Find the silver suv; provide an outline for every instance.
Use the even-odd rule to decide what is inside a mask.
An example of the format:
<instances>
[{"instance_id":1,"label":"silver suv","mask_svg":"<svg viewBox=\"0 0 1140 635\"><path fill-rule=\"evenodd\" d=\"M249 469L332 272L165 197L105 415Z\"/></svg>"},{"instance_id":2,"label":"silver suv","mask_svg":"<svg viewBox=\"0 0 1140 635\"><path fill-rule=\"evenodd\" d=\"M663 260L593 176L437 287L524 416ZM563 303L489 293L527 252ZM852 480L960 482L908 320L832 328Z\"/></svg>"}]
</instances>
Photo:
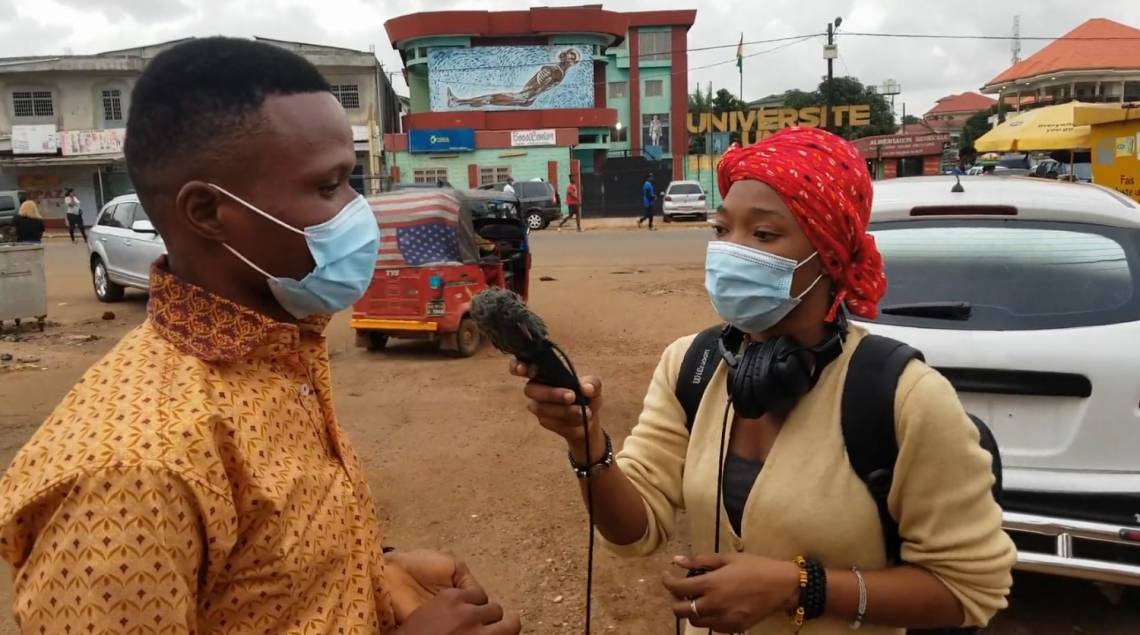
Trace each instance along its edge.
<instances>
[{"instance_id":1,"label":"silver suv","mask_svg":"<svg viewBox=\"0 0 1140 635\"><path fill-rule=\"evenodd\" d=\"M129 194L114 198L102 208L95 224L88 233L88 243L93 284L96 295L101 302L115 302L122 299L126 286L144 290L148 288L151 263L167 253L164 242L158 234L135 194Z\"/></svg>"}]
</instances>

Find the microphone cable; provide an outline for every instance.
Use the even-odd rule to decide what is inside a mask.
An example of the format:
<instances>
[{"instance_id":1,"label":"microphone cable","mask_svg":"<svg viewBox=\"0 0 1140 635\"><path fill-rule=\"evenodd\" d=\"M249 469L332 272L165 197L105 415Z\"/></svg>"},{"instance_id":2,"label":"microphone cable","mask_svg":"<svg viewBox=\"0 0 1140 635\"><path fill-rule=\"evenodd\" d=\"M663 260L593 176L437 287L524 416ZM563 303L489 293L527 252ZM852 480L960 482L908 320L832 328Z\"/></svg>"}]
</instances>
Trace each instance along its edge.
<instances>
[{"instance_id":1,"label":"microphone cable","mask_svg":"<svg viewBox=\"0 0 1140 635\"><path fill-rule=\"evenodd\" d=\"M595 545L595 533L592 474L588 474L586 480L586 498L588 518L588 545L585 602L585 612L584 635L590 635L591 624L593 572ZM589 464L591 459L589 433L589 420L586 404L579 404L584 436L584 447L586 458L586 463ZM552 349L558 353L566 364L577 385L581 388L581 383L575 368L567 354L555 344L551 342Z\"/></svg>"},{"instance_id":2,"label":"microphone cable","mask_svg":"<svg viewBox=\"0 0 1140 635\"><path fill-rule=\"evenodd\" d=\"M732 400L730 395L723 414L719 446L719 451L716 484L716 507L714 517L714 554L719 554L721 538L721 512L723 487L725 452L726 454L727 431L729 416L732 405ZM675 635L682 635L682 618L676 617ZM710 627L707 632L712 635L713 631ZM689 574L692 575L692 569Z\"/></svg>"}]
</instances>

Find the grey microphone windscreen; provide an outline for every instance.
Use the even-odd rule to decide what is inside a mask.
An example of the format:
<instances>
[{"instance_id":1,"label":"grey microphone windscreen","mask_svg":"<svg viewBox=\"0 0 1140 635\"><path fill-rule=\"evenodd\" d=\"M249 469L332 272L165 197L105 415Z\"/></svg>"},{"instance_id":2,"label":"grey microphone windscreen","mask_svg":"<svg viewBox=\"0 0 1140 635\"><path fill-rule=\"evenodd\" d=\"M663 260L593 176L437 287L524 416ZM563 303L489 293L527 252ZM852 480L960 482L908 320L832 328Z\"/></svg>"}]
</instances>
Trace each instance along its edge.
<instances>
[{"instance_id":1,"label":"grey microphone windscreen","mask_svg":"<svg viewBox=\"0 0 1140 635\"><path fill-rule=\"evenodd\" d=\"M538 316L531 312L517 294L501 288L490 287L472 298L471 315L481 331L497 349L523 359L532 359L547 340L548 332L545 324Z\"/></svg>"}]
</instances>

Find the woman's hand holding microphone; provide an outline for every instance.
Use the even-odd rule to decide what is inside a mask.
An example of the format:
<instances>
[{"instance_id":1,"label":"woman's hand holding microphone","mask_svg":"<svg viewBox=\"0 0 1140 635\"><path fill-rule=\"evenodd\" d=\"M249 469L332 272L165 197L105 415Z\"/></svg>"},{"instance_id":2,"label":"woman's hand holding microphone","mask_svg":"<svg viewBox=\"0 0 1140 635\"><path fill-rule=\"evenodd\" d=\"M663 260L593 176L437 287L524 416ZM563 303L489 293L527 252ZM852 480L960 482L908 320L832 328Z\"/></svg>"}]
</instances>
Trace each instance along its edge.
<instances>
[{"instance_id":1,"label":"woman's hand holding microphone","mask_svg":"<svg viewBox=\"0 0 1140 635\"><path fill-rule=\"evenodd\" d=\"M593 465L602 460L606 452L605 436L597 417L603 404L601 379L595 376L587 376L580 379L583 394L590 400L590 405L586 407L587 426L583 425L582 407L574 403L576 399L574 392L568 389L552 387L530 382L525 386L524 393L528 399L527 409L538 419L541 426L563 437L568 443L571 457L578 465ZM513 358L510 363L510 374L527 379L533 378L533 369ZM587 438L588 442L590 456L586 455Z\"/></svg>"}]
</instances>

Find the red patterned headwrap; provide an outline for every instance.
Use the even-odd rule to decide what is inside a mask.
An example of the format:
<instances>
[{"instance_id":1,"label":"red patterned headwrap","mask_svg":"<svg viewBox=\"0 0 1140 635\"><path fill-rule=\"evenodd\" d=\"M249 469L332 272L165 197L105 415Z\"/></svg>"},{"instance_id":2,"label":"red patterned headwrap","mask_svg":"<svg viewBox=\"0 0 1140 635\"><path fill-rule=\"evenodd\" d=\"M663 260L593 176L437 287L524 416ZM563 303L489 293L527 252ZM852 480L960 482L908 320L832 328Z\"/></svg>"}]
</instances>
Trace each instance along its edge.
<instances>
[{"instance_id":1,"label":"red patterned headwrap","mask_svg":"<svg viewBox=\"0 0 1140 635\"><path fill-rule=\"evenodd\" d=\"M722 196L727 195L732 183L743 180L761 181L774 189L792 212L798 224L816 250L836 292L836 298L827 316L828 321L834 320L841 304L845 304L852 314L871 319L877 315L877 305L886 289L883 261L872 236L867 233L873 194L872 184L864 160L852 144L837 136L820 129L794 127L783 130L747 148L734 145L721 159L717 169L718 185Z\"/></svg>"}]
</instances>

